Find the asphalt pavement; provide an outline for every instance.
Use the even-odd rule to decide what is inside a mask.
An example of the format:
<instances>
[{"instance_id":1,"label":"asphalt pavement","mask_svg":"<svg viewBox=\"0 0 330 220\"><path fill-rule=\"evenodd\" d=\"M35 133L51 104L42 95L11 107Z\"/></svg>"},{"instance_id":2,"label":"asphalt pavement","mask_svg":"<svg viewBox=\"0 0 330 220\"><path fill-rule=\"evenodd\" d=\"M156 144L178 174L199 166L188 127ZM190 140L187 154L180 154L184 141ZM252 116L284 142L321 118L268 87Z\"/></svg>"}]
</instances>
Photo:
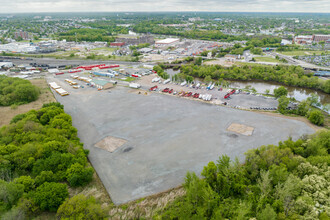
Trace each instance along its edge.
<instances>
[{"instance_id":1,"label":"asphalt pavement","mask_svg":"<svg viewBox=\"0 0 330 220\"><path fill-rule=\"evenodd\" d=\"M275 144L290 137L296 139L305 134L315 133L313 129L300 121L218 106L157 93L152 93L148 95L140 94L129 88L119 85L110 91L98 91L94 88L89 87L74 89L64 82L65 76L53 78L49 77L48 81L55 81L71 94L64 97L55 94L56 99L64 105L66 112L72 116L74 125L78 130L78 135L85 147L90 150L89 159L102 181L112 200L116 204L120 204L164 191L182 184L187 171L192 171L199 174L209 161L216 161L221 155L226 154L234 160L236 156L240 161L244 161L244 153L250 149L258 147L262 145ZM126 143L112 153L93 146L98 142L108 136L124 139ZM254 128L253 134L249 137L226 130L233 123L243 124Z\"/></svg>"}]
</instances>

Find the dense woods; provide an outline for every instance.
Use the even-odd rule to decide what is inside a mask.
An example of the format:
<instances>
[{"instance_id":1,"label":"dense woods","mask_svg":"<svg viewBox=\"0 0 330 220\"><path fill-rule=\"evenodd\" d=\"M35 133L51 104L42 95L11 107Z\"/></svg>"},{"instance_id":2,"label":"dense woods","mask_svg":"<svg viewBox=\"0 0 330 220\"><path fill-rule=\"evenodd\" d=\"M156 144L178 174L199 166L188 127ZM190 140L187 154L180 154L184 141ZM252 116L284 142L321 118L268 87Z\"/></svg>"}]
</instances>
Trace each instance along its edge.
<instances>
[{"instance_id":1,"label":"dense woods","mask_svg":"<svg viewBox=\"0 0 330 220\"><path fill-rule=\"evenodd\" d=\"M72 125L72 120L70 116L64 112L63 106L58 103L45 104L40 110L32 110L26 113L15 116L12 120L10 125L4 126L0 130L0 215L6 216L7 219L18 219L21 217L27 218L39 214L43 211L47 211L56 212L59 207L69 196L68 188L72 187L83 186L91 181L94 172L93 168L88 166L87 160L88 150L84 150L82 144L77 136L77 130Z\"/></svg>"},{"instance_id":2,"label":"dense woods","mask_svg":"<svg viewBox=\"0 0 330 220\"><path fill-rule=\"evenodd\" d=\"M7 106L15 104L22 104L31 102L36 100L39 96L40 92L37 86L32 85L30 81L18 78L14 78L5 76L0 76L0 106Z\"/></svg>"},{"instance_id":3,"label":"dense woods","mask_svg":"<svg viewBox=\"0 0 330 220\"><path fill-rule=\"evenodd\" d=\"M62 40L64 39L68 41L76 41L78 42L85 41L93 42L98 41L113 42L116 40L115 39L108 30L100 29L96 29L82 28L80 29L72 29L66 32L59 33L59 39Z\"/></svg>"},{"instance_id":4,"label":"dense woods","mask_svg":"<svg viewBox=\"0 0 330 220\"><path fill-rule=\"evenodd\" d=\"M322 81L315 77L314 77L312 73L306 74L303 68L295 66L282 66L280 65L272 67L268 66L248 66L246 65L241 67L235 66L227 68L217 65L210 66L186 65L181 66L181 70L179 78L184 79L188 76L203 78L210 76L214 80L230 79L237 80L254 80L252 79L267 81L271 81L278 82L284 85L302 87L314 89L323 91L329 94L330 92L330 80Z\"/></svg>"},{"instance_id":5,"label":"dense woods","mask_svg":"<svg viewBox=\"0 0 330 220\"><path fill-rule=\"evenodd\" d=\"M296 141L289 139L283 142L279 142L278 146L270 145L247 151L244 163L240 163L236 160L232 162L228 156L221 156L217 162L210 162L203 170L200 178L194 173L187 173L184 185L186 192L185 196L178 198L166 208L164 212L158 214L164 219L248 219L255 218L259 220L284 219L329 219L330 215L330 174L329 166L330 162L330 130L322 130L308 137L303 137Z\"/></svg>"}]
</instances>

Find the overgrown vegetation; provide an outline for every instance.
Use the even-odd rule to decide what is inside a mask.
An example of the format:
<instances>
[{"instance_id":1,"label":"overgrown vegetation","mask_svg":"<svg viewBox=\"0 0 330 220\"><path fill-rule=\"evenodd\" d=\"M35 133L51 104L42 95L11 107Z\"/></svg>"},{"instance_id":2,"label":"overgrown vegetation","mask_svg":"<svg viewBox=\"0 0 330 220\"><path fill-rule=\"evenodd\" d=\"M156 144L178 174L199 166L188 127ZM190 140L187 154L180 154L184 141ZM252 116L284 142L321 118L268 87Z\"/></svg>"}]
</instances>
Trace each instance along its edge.
<instances>
[{"instance_id":1,"label":"overgrown vegetation","mask_svg":"<svg viewBox=\"0 0 330 220\"><path fill-rule=\"evenodd\" d=\"M279 142L278 146L270 145L251 150L246 153L245 163L240 163L236 159L233 163L228 156L220 157L217 163L211 162L204 168L201 174L203 178L198 178L195 173L188 173L185 180L184 187L187 194L178 198L168 206L166 210L160 213L156 217L164 219L266 219L328 219L330 215L330 205L329 194L330 180L329 171L330 158L329 154L330 148L330 130L323 130L308 137L303 137L296 141L289 139L283 142Z\"/></svg>"},{"instance_id":2,"label":"overgrown vegetation","mask_svg":"<svg viewBox=\"0 0 330 220\"><path fill-rule=\"evenodd\" d=\"M256 79L256 80L271 81L278 82L285 85L309 88L323 91L329 94L330 92L330 80L325 81L320 80L311 73L305 73L302 67L292 66L284 66L280 65L271 67L272 66L260 66L262 65L251 66L245 65L240 67L236 66L231 67L227 68L219 65L206 66L190 65L181 65L181 74L188 75L194 77L204 78L208 76L215 80L227 79L242 80L246 81Z\"/></svg>"},{"instance_id":3,"label":"overgrown vegetation","mask_svg":"<svg viewBox=\"0 0 330 220\"><path fill-rule=\"evenodd\" d=\"M89 167L87 161L88 150L84 150L82 144L77 136L77 131L72 125L72 120L70 116L64 112L63 106L58 103L45 104L40 110L32 110L26 113L15 116L12 120L10 125L5 126L0 129L0 175L2 180L0 182L0 216L5 219L9 219L30 218L39 214L44 211L56 212L58 208L68 197L68 188L80 186L84 186L92 180L93 168Z\"/></svg>"},{"instance_id":4,"label":"overgrown vegetation","mask_svg":"<svg viewBox=\"0 0 330 220\"><path fill-rule=\"evenodd\" d=\"M37 100L39 96L40 92L37 86L32 85L30 81L18 78L9 77L5 76L0 76L0 106L18 105L28 103Z\"/></svg>"}]
</instances>

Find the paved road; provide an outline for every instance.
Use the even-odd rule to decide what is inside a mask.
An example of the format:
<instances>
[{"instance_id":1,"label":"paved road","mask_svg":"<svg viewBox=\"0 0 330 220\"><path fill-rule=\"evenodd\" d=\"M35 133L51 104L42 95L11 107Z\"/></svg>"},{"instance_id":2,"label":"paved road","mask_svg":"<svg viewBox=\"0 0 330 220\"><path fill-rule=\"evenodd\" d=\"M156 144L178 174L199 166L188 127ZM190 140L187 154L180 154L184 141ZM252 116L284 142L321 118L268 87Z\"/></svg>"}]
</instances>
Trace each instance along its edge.
<instances>
[{"instance_id":1,"label":"paved road","mask_svg":"<svg viewBox=\"0 0 330 220\"><path fill-rule=\"evenodd\" d=\"M188 170L199 174L208 162L217 160L220 155L226 154L233 159L237 157L242 161L247 150L267 144L276 144L281 140L286 140L290 135L294 140L304 134L315 131L301 121L279 118L251 112L217 106L181 98L155 93L149 95L139 94L129 88L118 86L110 91L98 91L92 88L87 88L74 90L64 82L65 77L55 77L47 80L55 81L65 89L70 92L69 96L62 97L56 94L56 99L65 106L65 111L73 117L73 124L78 130L78 135L85 147L90 150L89 159L97 172L115 204L120 204L167 190L182 183ZM108 136L117 137L128 141L113 153L94 147L95 143ZM227 131L228 126L233 123L238 123L254 127L253 136L246 136Z\"/></svg>"},{"instance_id":2,"label":"paved road","mask_svg":"<svg viewBox=\"0 0 330 220\"><path fill-rule=\"evenodd\" d=\"M115 61L111 61L93 60L70 60L64 59L44 58L33 58L32 60L22 59L7 59L14 63L15 65L24 64L36 63L39 64L47 64L51 66L66 65L91 65L96 63L113 64L117 64L136 65L140 65L143 63L137 62Z\"/></svg>"}]
</instances>

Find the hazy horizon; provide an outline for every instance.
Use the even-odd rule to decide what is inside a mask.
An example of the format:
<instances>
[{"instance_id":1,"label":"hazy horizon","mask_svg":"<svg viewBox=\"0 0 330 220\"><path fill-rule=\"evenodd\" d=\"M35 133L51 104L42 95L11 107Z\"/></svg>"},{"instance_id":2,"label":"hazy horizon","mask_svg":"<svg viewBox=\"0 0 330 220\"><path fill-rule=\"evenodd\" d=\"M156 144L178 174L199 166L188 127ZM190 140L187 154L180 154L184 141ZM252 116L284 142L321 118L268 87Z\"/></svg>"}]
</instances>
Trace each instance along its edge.
<instances>
[{"instance_id":1,"label":"hazy horizon","mask_svg":"<svg viewBox=\"0 0 330 220\"><path fill-rule=\"evenodd\" d=\"M223 1L211 0L200 1L194 0L170 0L166 1L136 0L125 0L121 1L117 0L86 0L82 1L76 0L71 0L67 1L61 0L30 0L15 0L11 1L5 0L0 0L1 7L0 12L2 14L21 13L40 13L67 12L71 13L76 12L263 12L268 13L275 12L284 13L282 12L295 13L329 13L330 1L326 0L280 0L276 1L268 0L221 0Z\"/></svg>"}]
</instances>

